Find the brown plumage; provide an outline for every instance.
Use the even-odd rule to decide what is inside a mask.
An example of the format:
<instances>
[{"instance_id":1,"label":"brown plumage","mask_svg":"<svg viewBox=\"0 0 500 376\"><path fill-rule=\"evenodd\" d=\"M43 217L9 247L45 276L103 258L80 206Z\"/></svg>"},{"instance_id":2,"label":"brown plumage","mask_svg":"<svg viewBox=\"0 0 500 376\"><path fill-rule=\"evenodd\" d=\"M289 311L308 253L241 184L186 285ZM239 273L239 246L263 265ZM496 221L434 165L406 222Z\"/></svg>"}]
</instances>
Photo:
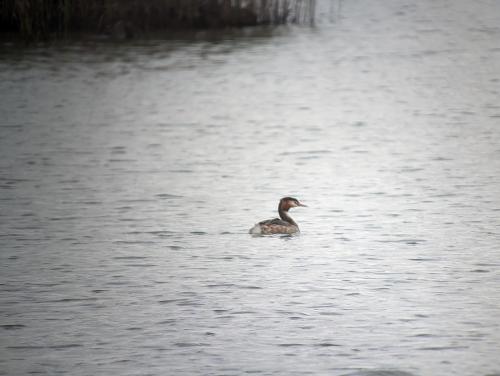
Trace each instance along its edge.
<instances>
[{"instance_id":1,"label":"brown plumage","mask_svg":"<svg viewBox=\"0 0 500 376\"><path fill-rule=\"evenodd\" d=\"M291 197L284 197L279 201L278 211L280 218L271 219L259 222L250 229L249 233L257 235L282 234L293 234L299 232L299 228L297 224L288 214L288 210L291 208L300 206L307 207L296 199Z\"/></svg>"}]
</instances>

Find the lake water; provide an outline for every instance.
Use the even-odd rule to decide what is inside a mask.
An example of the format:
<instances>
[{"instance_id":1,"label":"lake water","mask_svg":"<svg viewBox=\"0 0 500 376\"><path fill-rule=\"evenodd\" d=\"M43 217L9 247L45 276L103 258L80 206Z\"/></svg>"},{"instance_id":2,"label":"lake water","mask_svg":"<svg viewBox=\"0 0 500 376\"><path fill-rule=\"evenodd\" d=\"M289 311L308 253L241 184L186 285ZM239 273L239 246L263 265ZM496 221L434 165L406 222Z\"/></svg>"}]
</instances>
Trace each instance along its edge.
<instances>
[{"instance_id":1,"label":"lake water","mask_svg":"<svg viewBox=\"0 0 500 376\"><path fill-rule=\"evenodd\" d=\"M350 375L367 376L500 375L500 3L493 0L386 1L348 0L325 6L317 26L200 33L125 42L95 41L60 43L50 47L17 47L4 43L0 51L0 326L0 375L246 375ZM246 232L256 221L275 217L279 198L294 195L310 207L290 211L302 230L300 237L252 237Z\"/></svg>"}]
</instances>

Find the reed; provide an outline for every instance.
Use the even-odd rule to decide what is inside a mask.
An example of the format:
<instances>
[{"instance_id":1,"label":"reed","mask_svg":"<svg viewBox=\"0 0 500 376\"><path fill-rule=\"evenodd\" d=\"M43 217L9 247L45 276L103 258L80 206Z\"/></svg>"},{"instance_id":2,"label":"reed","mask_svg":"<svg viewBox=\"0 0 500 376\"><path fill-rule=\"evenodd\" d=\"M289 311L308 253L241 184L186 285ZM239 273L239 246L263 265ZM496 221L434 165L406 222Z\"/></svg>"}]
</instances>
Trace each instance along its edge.
<instances>
[{"instance_id":1,"label":"reed","mask_svg":"<svg viewBox=\"0 0 500 376\"><path fill-rule=\"evenodd\" d=\"M314 23L315 0L50 0L0 0L0 32L20 33L26 40L41 40L56 36L64 36L72 32L83 32L115 34L131 37L138 33L185 28L214 28L285 24L286 23Z\"/></svg>"}]
</instances>

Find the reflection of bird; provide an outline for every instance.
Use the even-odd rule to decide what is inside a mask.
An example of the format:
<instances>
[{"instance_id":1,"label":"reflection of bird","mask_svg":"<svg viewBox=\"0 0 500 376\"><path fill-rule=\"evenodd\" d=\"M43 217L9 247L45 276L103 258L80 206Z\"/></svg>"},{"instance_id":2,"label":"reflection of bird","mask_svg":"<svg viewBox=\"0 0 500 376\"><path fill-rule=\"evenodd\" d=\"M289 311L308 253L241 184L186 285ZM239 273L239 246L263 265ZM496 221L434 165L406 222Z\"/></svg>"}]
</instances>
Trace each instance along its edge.
<instances>
[{"instance_id":1,"label":"reflection of bird","mask_svg":"<svg viewBox=\"0 0 500 376\"><path fill-rule=\"evenodd\" d=\"M262 221L256 224L249 231L250 234L261 234L265 235L272 234L291 234L299 232L298 224L288 215L288 210L291 208L300 206L307 207L296 199L291 197L284 197L279 201L278 211L280 218L278 218Z\"/></svg>"}]
</instances>

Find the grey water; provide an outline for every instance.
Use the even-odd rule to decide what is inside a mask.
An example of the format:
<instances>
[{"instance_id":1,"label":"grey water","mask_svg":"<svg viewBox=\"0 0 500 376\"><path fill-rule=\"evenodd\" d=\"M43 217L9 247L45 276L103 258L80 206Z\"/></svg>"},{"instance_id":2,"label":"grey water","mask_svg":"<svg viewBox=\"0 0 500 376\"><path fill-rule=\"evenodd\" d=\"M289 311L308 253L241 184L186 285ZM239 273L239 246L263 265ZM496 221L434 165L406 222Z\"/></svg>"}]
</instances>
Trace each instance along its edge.
<instances>
[{"instance_id":1,"label":"grey water","mask_svg":"<svg viewBox=\"0 0 500 376\"><path fill-rule=\"evenodd\" d=\"M20 47L3 41L0 58L0 375L245 375L359 375L363 376L500 375L500 3L492 0L334 1L321 8L317 26L263 28L192 33L128 41L96 40L63 41L47 46ZM275 217L279 198L292 194L310 207L290 211L302 230L298 237L252 237L246 232L257 221Z\"/></svg>"}]
</instances>

